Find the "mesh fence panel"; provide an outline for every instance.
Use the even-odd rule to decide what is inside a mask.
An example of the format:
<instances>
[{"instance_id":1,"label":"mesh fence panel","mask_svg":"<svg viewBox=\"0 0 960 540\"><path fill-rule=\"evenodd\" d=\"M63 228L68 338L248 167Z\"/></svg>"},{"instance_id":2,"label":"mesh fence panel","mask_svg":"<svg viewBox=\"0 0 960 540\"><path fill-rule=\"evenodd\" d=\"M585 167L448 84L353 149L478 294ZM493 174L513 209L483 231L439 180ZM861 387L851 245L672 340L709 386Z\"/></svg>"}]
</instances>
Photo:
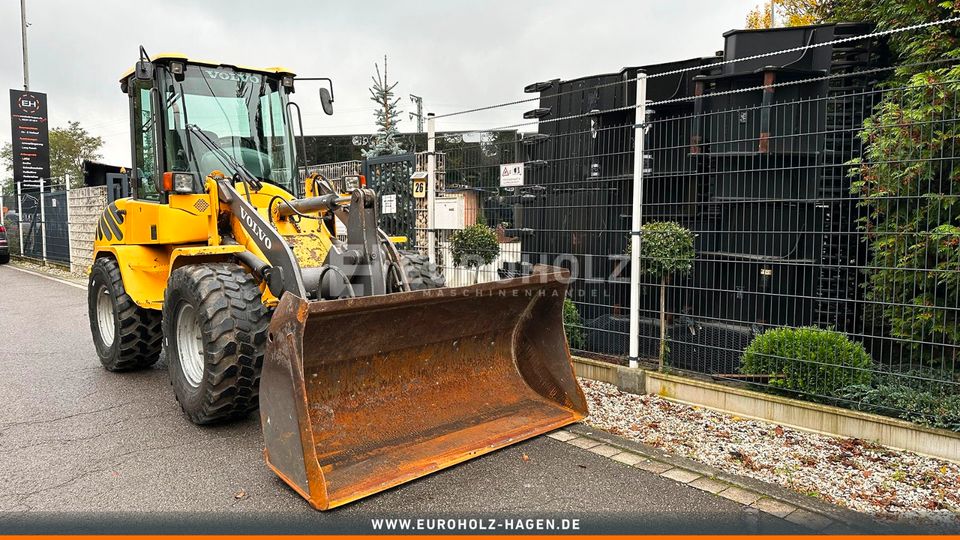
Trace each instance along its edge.
<instances>
[{"instance_id":1,"label":"mesh fence panel","mask_svg":"<svg viewBox=\"0 0 960 540\"><path fill-rule=\"evenodd\" d=\"M551 80L526 87L538 97L438 116L438 130L461 121L479 125L491 110L523 114L524 122L470 132L474 144L444 146L445 180L438 187L437 258L452 286L521 275L537 262L565 267L572 272L566 321L569 344L577 353L623 363L630 352L630 280L634 271L640 283L637 323L640 359L657 362L663 320L667 366L773 391L862 408L882 387L923 392L922 400L960 400L958 377L960 230L955 162L958 83L950 77L948 60L930 67L939 75L911 86L886 82L892 71L882 42L862 25L838 25L808 50L766 53L739 63L712 57L646 67L646 118L636 119L637 68L569 81ZM654 238L663 223L675 224L692 234L692 255L663 276L655 247L681 254L675 238ZM938 409L885 397L875 406L931 424ZM525 173L522 187L501 185L501 170L520 163ZM631 220L635 210L641 213L640 254L631 264ZM753 35L736 35L741 49L751 51ZM643 183L635 182L635 160L642 159ZM645 140L642 157L636 144L639 135Z\"/></svg>"}]
</instances>

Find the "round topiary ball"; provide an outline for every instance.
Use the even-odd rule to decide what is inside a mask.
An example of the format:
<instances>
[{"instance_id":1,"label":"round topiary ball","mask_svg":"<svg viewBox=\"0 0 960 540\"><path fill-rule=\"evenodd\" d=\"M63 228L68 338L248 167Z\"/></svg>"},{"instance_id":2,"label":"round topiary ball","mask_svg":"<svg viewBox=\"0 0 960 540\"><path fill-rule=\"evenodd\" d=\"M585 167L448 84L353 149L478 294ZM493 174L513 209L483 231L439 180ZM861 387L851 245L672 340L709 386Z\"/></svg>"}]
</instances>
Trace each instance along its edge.
<instances>
[{"instance_id":1,"label":"round topiary ball","mask_svg":"<svg viewBox=\"0 0 960 540\"><path fill-rule=\"evenodd\" d=\"M768 330L754 339L745 350L741 363L740 371L745 374L770 375L769 385L776 388L830 397L839 389L849 385L869 384L872 376L873 362L861 343L852 341L844 334L831 330L812 327L795 328L776 328Z\"/></svg>"}]
</instances>

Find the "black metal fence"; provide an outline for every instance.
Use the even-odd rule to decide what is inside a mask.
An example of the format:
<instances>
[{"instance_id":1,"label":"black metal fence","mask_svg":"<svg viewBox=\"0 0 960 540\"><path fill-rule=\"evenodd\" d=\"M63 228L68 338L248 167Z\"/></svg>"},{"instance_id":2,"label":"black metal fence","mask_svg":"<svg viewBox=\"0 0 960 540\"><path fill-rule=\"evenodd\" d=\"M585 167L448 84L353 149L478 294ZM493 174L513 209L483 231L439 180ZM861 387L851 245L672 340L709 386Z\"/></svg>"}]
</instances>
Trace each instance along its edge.
<instances>
[{"instance_id":1,"label":"black metal fence","mask_svg":"<svg viewBox=\"0 0 960 540\"><path fill-rule=\"evenodd\" d=\"M787 52L764 50L757 33L728 34L727 55L650 66L568 81L552 80L527 86L536 97L437 117L437 129L452 129L466 118L475 125L493 110L526 119L512 126L491 125L490 134L506 128L520 129L520 140L488 140L484 147L446 148L446 188L437 193L436 251L450 285L503 278L541 262L570 268L574 278L568 293L573 306L565 314L570 345L577 353L625 363L634 348L641 360L658 361L662 290L667 345L665 366L960 430L960 174L957 162L959 82L952 61L914 67L891 65L882 40L863 25L827 25L798 29L775 43L797 44ZM693 257L665 276L658 274L652 223L673 223L693 233ZM469 263L454 264L458 230L480 224L490 228L499 247ZM635 336L631 336L631 276L639 282ZM632 221L637 212L642 226L639 255L632 253ZM924 78L892 79L895 69L926 72ZM647 102L637 107L638 83L642 78ZM508 174L518 163L523 171L522 183ZM762 58L737 58L744 51Z\"/></svg>"},{"instance_id":2,"label":"black metal fence","mask_svg":"<svg viewBox=\"0 0 960 540\"><path fill-rule=\"evenodd\" d=\"M0 206L6 209L2 220L6 230L11 255L42 261L69 265L71 257L70 248L68 196L69 192L65 183L55 178L46 182L42 189L38 186L22 189L19 193L3 194Z\"/></svg>"}]
</instances>

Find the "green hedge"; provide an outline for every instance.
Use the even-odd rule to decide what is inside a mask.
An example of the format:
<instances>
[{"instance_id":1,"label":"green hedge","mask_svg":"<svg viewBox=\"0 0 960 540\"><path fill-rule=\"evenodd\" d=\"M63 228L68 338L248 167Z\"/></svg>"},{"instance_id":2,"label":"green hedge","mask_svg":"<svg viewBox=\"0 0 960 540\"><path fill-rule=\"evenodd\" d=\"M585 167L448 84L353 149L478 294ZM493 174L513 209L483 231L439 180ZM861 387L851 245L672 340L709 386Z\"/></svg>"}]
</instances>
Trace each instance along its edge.
<instances>
[{"instance_id":1,"label":"green hedge","mask_svg":"<svg viewBox=\"0 0 960 540\"><path fill-rule=\"evenodd\" d=\"M960 395L945 395L906 384L889 383L877 385L852 385L838 390L837 397L846 401L845 406L858 410L904 419L922 425L938 428L960 431Z\"/></svg>"},{"instance_id":2,"label":"green hedge","mask_svg":"<svg viewBox=\"0 0 960 540\"><path fill-rule=\"evenodd\" d=\"M871 378L872 359L861 344L851 341L844 335L835 331L809 327L799 328L778 328L769 330L758 336L747 346L742 359L740 371L745 374L771 375L768 385L781 389L830 397L840 388L860 384L869 385Z\"/></svg>"}]
</instances>

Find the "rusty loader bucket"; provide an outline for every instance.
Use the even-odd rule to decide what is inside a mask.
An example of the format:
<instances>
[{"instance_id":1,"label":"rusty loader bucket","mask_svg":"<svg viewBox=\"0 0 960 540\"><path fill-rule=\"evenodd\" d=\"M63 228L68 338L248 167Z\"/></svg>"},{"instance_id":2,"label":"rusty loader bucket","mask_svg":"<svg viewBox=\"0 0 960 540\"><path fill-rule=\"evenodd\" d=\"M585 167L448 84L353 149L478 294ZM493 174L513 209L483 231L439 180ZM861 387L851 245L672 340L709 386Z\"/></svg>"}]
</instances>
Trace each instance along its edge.
<instances>
[{"instance_id":1,"label":"rusty loader bucket","mask_svg":"<svg viewBox=\"0 0 960 540\"><path fill-rule=\"evenodd\" d=\"M288 293L283 296L271 322L260 387L260 407L268 466L320 511L336 507L584 418L587 412L584 396L575 378L562 324L562 309L568 273L560 268L537 266L532 276L464 287L427 290L331 301L308 302Z\"/></svg>"}]
</instances>

